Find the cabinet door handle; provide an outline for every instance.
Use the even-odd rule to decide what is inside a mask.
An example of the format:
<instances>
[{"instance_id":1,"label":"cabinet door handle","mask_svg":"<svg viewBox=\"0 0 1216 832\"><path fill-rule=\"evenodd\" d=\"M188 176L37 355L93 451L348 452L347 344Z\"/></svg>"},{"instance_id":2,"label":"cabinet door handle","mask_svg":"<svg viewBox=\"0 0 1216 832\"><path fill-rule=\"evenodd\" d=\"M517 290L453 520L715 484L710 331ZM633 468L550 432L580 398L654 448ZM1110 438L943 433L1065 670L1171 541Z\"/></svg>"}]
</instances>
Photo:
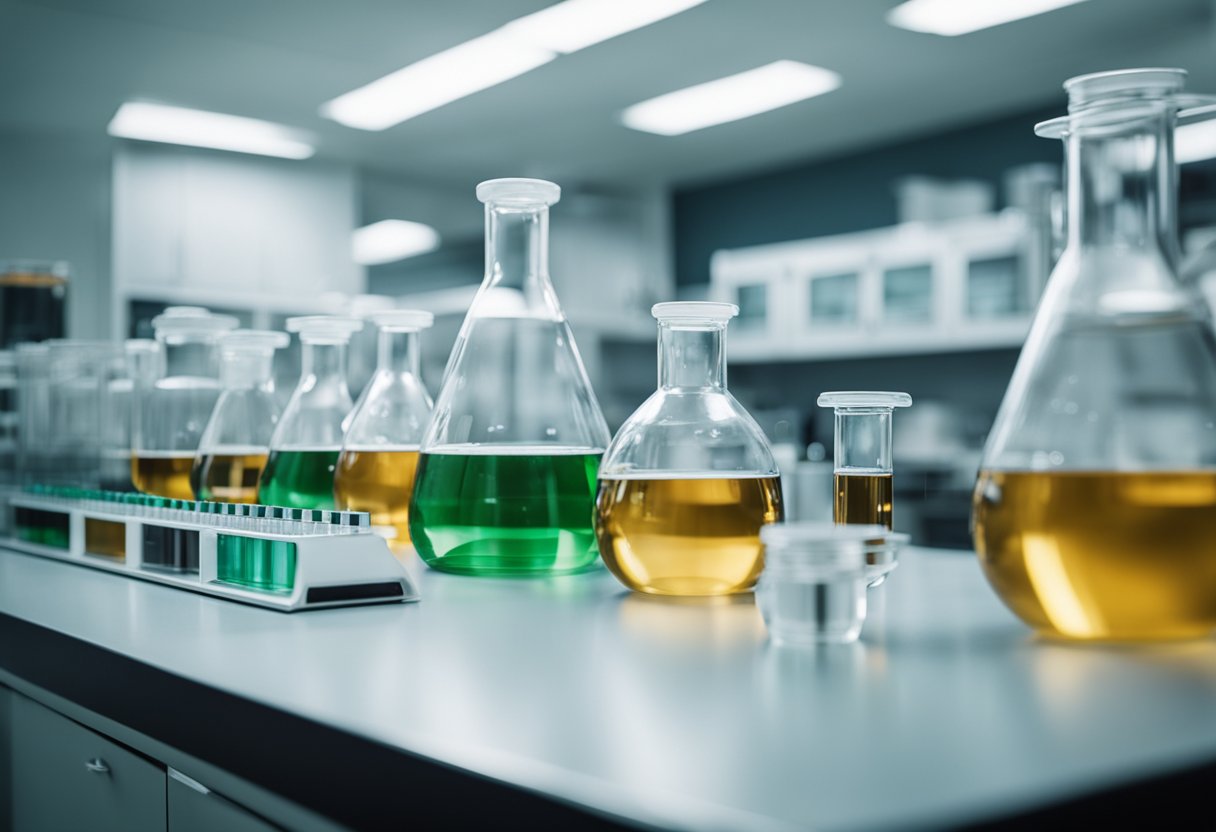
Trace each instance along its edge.
<instances>
[{"instance_id":1,"label":"cabinet door handle","mask_svg":"<svg viewBox=\"0 0 1216 832\"><path fill-rule=\"evenodd\" d=\"M93 758L86 761L84 765L87 771L94 773L107 774L110 772L110 768L106 762L100 758Z\"/></svg>"}]
</instances>

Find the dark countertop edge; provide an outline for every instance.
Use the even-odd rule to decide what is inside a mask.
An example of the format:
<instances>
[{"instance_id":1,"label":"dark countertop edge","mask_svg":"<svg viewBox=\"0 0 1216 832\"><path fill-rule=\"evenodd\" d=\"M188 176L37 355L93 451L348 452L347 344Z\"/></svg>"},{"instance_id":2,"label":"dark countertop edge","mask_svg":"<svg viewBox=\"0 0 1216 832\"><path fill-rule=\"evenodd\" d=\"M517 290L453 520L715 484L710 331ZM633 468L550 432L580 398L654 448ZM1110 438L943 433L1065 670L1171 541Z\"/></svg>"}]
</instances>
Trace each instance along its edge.
<instances>
[{"instance_id":1,"label":"dark countertop edge","mask_svg":"<svg viewBox=\"0 0 1216 832\"><path fill-rule=\"evenodd\" d=\"M346 827L362 830L399 829L406 823L427 829L504 828L614 830L639 828L595 811L396 748L169 673L130 657L0 612L0 666L18 678L246 780Z\"/></svg>"}]
</instances>

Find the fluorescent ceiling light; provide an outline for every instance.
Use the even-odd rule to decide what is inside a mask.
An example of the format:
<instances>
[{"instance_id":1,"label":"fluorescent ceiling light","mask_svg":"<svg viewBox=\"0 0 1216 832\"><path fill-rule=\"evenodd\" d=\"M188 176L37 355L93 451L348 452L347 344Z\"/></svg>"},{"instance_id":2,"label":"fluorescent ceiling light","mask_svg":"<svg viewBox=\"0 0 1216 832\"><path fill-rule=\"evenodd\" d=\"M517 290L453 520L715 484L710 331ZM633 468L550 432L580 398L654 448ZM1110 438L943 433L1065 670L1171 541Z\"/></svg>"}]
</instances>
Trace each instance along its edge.
<instances>
[{"instance_id":1,"label":"fluorescent ceiling light","mask_svg":"<svg viewBox=\"0 0 1216 832\"><path fill-rule=\"evenodd\" d=\"M569 53L672 16L700 4L706 0L566 0L534 13L518 19L504 26L501 31L524 42L560 53Z\"/></svg>"},{"instance_id":2,"label":"fluorescent ceiling light","mask_svg":"<svg viewBox=\"0 0 1216 832\"><path fill-rule=\"evenodd\" d=\"M1177 128L1175 134L1175 159L1178 164L1194 162L1216 157L1216 120L1212 120L1185 125Z\"/></svg>"},{"instance_id":3,"label":"fluorescent ceiling light","mask_svg":"<svg viewBox=\"0 0 1216 832\"><path fill-rule=\"evenodd\" d=\"M748 71L666 94L629 107L622 114L623 124L634 129L664 135L676 135L748 117L829 92L840 86L841 80L838 74L827 69L790 60L782 60Z\"/></svg>"},{"instance_id":4,"label":"fluorescent ceiling light","mask_svg":"<svg viewBox=\"0 0 1216 832\"><path fill-rule=\"evenodd\" d=\"M165 105L137 102L128 102L121 105L106 129L110 135L123 138L209 148L303 160L313 155L316 149L297 132L280 125L256 119Z\"/></svg>"},{"instance_id":5,"label":"fluorescent ceiling light","mask_svg":"<svg viewBox=\"0 0 1216 832\"><path fill-rule=\"evenodd\" d=\"M914 31L947 36L957 36L1048 12L1084 1L1080 0L908 0L887 13L887 22L895 26Z\"/></svg>"},{"instance_id":6,"label":"fluorescent ceiling light","mask_svg":"<svg viewBox=\"0 0 1216 832\"><path fill-rule=\"evenodd\" d=\"M328 102L321 107L321 114L350 127L367 130L381 130L461 98L508 80L553 60L557 56L554 52L502 35L501 30L466 42L426 58Z\"/></svg>"},{"instance_id":7,"label":"fluorescent ceiling light","mask_svg":"<svg viewBox=\"0 0 1216 832\"><path fill-rule=\"evenodd\" d=\"M352 255L355 262L361 265L375 265L393 262L432 251L439 246L440 237L434 228L421 223L390 218L355 230L352 236Z\"/></svg>"}]
</instances>

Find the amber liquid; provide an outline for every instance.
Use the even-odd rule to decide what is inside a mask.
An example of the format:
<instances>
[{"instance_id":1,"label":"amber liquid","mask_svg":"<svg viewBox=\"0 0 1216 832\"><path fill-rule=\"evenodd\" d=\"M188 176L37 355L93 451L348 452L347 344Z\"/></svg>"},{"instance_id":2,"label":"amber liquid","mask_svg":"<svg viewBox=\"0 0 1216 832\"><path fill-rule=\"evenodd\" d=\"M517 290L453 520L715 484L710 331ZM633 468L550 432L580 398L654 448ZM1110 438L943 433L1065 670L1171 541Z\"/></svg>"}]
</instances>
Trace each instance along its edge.
<instances>
[{"instance_id":1,"label":"amber liquid","mask_svg":"<svg viewBox=\"0 0 1216 832\"><path fill-rule=\"evenodd\" d=\"M1204 636L1216 631L1216 471L1178 473L1164 472L981 472L974 495L974 536L981 563L996 592L1021 619L1043 632L1081 639L1131 640Z\"/></svg>"},{"instance_id":2,"label":"amber liquid","mask_svg":"<svg viewBox=\"0 0 1216 832\"><path fill-rule=\"evenodd\" d=\"M194 493L189 480L194 461L194 453L166 452L151 452L145 451L133 454L131 464L132 481L136 489L143 493L175 499L194 499Z\"/></svg>"},{"instance_id":3,"label":"amber liquid","mask_svg":"<svg viewBox=\"0 0 1216 832\"><path fill-rule=\"evenodd\" d=\"M85 541L84 546L86 553L111 557L121 560L125 560L126 552L126 527L125 523L85 517Z\"/></svg>"},{"instance_id":4,"label":"amber liquid","mask_svg":"<svg viewBox=\"0 0 1216 832\"><path fill-rule=\"evenodd\" d=\"M192 490L199 500L238 503L257 503L259 477L268 459L268 452L258 449L241 450L234 453L230 452L202 455L196 461L191 473Z\"/></svg>"},{"instance_id":5,"label":"amber liquid","mask_svg":"<svg viewBox=\"0 0 1216 832\"><path fill-rule=\"evenodd\" d=\"M409 509L419 457L417 448L366 449L350 448L344 450L339 458L334 479L334 495L337 509L369 512L373 526L392 529L395 533L389 543L395 548L403 548L410 543L408 523Z\"/></svg>"},{"instance_id":6,"label":"amber liquid","mask_svg":"<svg viewBox=\"0 0 1216 832\"><path fill-rule=\"evenodd\" d=\"M753 586L764 564L759 536L761 525L782 520L782 501L779 477L742 477L738 478L600 479L596 507L595 528L601 556L609 569L630 589L661 595L721 595L745 591Z\"/></svg>"},{"instance_id":7,"label":"amber liquid","mask_svg":"<svg viewBox=\"0 0 1216 832\"><path fill-rule=\"evenodd\" d=\"M889 473L876 474L846 473L837 472L834 478L834 521L838 524L877 524L892 529L893 475Z\"/></svg>"}]
</instances>

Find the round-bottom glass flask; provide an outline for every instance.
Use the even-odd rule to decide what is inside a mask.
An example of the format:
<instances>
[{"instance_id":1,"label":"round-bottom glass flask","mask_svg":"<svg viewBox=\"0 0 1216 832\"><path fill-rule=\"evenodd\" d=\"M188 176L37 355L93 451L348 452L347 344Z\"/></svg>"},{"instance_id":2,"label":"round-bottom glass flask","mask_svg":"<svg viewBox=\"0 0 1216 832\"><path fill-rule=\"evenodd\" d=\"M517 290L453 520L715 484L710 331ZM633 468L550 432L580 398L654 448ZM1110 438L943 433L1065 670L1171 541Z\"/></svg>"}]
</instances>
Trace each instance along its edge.
<instances>
[{"instance_id":1,"label":"round-bottom glass flask","mask_svg":"<svg viewBox=\"0 0 1216 832\"><path fill-rule=\"evenodd\" d=\"M623 425L606 452L599 473L595 528L602 558L613 574L631 589L652 594L686 596L723 595L750 590L763 567L760 527L783 519L779 473L763 431L726 388L725 337L728 320L739 312L733 304L685 302L656 304L652 310L659 323L659 388Z\"/></svg>"}]
</instances>

